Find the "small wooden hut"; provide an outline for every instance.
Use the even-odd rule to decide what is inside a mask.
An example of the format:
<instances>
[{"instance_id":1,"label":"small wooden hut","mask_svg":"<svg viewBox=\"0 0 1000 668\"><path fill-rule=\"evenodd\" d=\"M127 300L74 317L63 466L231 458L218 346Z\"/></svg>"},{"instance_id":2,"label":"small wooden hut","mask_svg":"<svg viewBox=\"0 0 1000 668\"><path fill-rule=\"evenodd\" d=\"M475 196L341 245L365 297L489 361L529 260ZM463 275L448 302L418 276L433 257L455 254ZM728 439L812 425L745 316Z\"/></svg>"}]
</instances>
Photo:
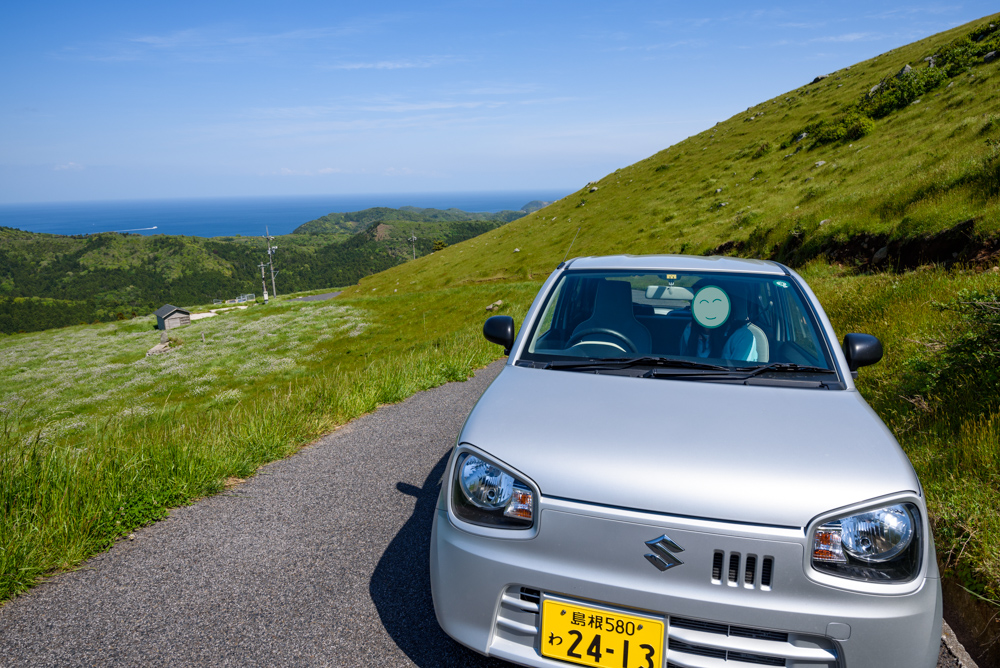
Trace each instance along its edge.
<instances>
[{"instance_id":1,"label":"small wooden hut","mask_svg":"<svg viewBox=\"0 0 1000 668\"><path fill-rule=\"evenodd\" d=\"M190 312L167 303L155 312L157 319L157 328L164 331L178 327L190 324Z\"/></svg>"}]
</instances>

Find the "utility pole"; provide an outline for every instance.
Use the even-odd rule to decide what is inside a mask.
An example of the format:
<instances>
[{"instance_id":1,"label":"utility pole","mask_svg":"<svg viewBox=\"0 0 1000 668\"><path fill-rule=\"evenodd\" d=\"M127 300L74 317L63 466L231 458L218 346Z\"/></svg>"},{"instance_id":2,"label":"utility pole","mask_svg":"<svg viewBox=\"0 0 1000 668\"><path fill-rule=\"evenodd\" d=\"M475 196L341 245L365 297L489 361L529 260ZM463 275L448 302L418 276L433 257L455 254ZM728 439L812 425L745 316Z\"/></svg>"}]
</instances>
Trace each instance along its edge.
<instances>
[{"instance_id":1,"label":"utility pole","mask_svg":"<svg viewBox=\"0 0 1000 668\"><path fill-rule=\"evenodd\" d=\"M411 235L408 239L411 243L413 250L413 258L415 261L415 242L417 241L417 237L411 231Z\"/></svg>"},{"instance_id":2,"label":"utility pole","mask_svg":"<svg viewBox=\"0 0 1000 668\"><path fill-rule=\"evenodd\" d=\"M261 262L260 266L262 279L263 293L265 306L268 302L268 293L266 287L266 280L264 270L265 264Z\"/></svg>"},{"instance_id":3,"label":"utility pole","mask_svg":"<svg viewBox=\"0 0 1000 668\"><path fill-rule=\"evenodd\" d=\"M272 292L273 296L277 296L275 284L275 276L278 272L273 269L273 255L277 248L276 246L272 246L270 245L274 238L273 236L269 235L269 231L267 227L265 229L266 233L264 237L267 243L267 251L269 258L269 265L271 274Z\"/></svg>"}]
</instances>

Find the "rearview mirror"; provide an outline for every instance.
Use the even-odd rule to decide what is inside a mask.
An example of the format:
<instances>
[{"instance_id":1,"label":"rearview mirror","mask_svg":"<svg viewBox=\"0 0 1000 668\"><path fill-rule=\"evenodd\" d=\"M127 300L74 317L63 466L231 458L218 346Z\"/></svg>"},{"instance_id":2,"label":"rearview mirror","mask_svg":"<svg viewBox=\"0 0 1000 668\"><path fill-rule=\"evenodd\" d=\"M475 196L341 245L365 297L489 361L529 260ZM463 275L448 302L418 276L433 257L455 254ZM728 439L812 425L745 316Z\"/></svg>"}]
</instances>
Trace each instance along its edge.
<instances>
[{"instance_id":1,"label":"rearview mirror","mask_svg":"<svg viewBox=\"0 0 1000 668\"><path fill-rule=\"evenodd\" d=\"M491 342L500 345L504 347L504 353L509 355L515 339L515 330L514 321L511 316L503 315L489 317L484 323L483 332L486 339Z\"/></svg>"},{"instance_id":2,"label":"rearview mirror","mask_svg":"<svg viewBox=\"0 0 1000 668\"><path fill-rule=\"evenodd\" d=\"M860 333L849 333L844 337L843 346L843 351L851 372L855 372L859 367L874 364L881 360L883 353L882 345L876 337Z\"/></svg>"}]
</instances>

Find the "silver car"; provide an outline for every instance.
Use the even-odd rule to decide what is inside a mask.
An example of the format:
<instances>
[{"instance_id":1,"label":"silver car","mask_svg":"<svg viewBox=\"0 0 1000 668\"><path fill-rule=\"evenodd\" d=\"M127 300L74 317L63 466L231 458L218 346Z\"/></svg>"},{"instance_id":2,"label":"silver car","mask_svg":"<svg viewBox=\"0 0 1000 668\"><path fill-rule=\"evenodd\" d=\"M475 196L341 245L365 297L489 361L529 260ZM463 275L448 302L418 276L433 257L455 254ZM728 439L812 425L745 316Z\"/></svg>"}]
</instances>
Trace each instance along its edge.
<instances>
[{"instance_id":1,"label":"silver car","mask_svg":"<svg viewBox=\"0 0 1000 668\"><path fill-rule=\"evenodd\" d=\"M436 617L449 636L478 652L528 666L586 665L620 668L737 668L741 666L917 668L936 664L942 621L940 583L922 488L906 455L853 385L858 367L879 361L882 345L871 335L847 334L841 347L816 297L798 274L775 262L680 256L618 256L574 259L559 266L542 286L516 338L511 317L494 315L483 328L487 338L506 347L509 361L469 415L446 470L433 527L430 570Z\"/></svg>"}]
</instances>

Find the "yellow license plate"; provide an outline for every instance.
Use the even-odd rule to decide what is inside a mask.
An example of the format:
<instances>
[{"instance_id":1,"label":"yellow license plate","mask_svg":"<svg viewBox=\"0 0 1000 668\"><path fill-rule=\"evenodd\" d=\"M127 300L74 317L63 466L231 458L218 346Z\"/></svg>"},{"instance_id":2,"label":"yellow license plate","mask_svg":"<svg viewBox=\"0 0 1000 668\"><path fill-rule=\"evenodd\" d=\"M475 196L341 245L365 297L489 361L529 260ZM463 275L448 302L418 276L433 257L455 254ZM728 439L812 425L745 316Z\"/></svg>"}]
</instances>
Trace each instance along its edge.
<instances>
[{"instance_id":1,"label":"yellow license plate","mask_svg":"<svg viewBox=\"0 0 1000 668\"><path fill-rule=\"evenodd\" d=\"M541 651L543 656L584 665L612 668L660 668L663 662L664 624L660 619L565 602L557 599L544 599L542 608Z\"/></svg>"}]
</instances>

